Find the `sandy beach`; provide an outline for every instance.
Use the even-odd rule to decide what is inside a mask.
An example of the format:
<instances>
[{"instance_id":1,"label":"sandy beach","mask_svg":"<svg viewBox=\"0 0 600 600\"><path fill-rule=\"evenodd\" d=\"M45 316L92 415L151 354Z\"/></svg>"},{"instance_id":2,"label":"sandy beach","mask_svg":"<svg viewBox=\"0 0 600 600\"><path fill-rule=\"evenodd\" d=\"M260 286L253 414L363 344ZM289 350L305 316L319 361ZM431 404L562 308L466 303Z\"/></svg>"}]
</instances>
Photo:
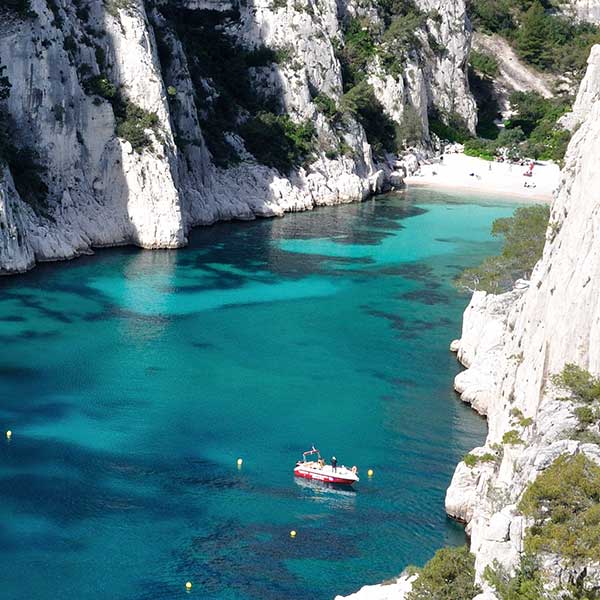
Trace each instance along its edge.
<instances>
[{"instance_id":1,"label":"sandy beach","mask_svg":"<svg viewBox=\"0 0 600 600\"><path fill-rule=\"evenodd\" d=\"M530 167L505 163L491 162L461 154L443 154L443 161L422 165L417 173L406 178L405 182L408 187L415 186L435 187L498 195L504 195L526 199L532 202L552 202L553 192L559 183L560 173L559 165L549 162L536 162L532 177L526 177L522 174Z\"/></svg>"}]
</instances>

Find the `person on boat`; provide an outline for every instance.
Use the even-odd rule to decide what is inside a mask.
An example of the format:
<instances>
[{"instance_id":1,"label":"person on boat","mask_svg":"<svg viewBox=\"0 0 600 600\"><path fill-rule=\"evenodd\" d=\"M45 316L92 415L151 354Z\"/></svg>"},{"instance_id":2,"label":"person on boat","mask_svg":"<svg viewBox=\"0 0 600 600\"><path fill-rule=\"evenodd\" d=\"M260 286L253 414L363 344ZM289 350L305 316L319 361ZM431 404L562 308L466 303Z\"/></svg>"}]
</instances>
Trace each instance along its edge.
<instances>
[{"instance_id":1,"label":"person on boat","mask_svg":"<svg viewBox=\"0 0 600 600\"><path fill-rule=\"evenodd\" d=\"M335 472L337 468L337 460L335 456L333 456L331 460L332 470Z\"/></svg>"}]
</instances>

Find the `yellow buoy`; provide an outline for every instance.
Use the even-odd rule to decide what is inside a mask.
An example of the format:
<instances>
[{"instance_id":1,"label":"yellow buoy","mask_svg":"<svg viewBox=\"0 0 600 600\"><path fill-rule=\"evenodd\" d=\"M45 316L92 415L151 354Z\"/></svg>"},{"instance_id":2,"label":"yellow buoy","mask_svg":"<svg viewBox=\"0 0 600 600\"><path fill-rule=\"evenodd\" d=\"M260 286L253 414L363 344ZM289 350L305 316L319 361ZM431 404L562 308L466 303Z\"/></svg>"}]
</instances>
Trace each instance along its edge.
<instances>
[{"instance_id":1,"label":"yellow buoy","mask_svg":"<svg viewBox=\"0 0 600 600\"><path fill-rule=\"evenodd\" d=\"M191 590L192 588L192 583L189 581L185 583L186 590Z\"/></svg>"},{"instance_id":2,"label":"yellow buoy","mask_svg":"<svg viewBox=\"0 0 600 600\"><path fill-rule=\"evenodd\" d=\"M295 530L291 530L290 532L290 536L291 538L295 538L297 533Z\"/></svg>"},{"instance_id":3,"label":"yellow buoy","mask_svg":"<svg viewBox=\"0 0 600 600\"><path fill-rule=\"evenodd\" d=\"M237 462L238 468L240 465L241 467L243 463L243 459L238 457Z\"/></svg>"},{"instance_id":4,"label":"yellow buoy","mask_svg":"<svg viewBox=\"0 0 600 600\"><path fill-rule=\"evenodd\" d=\"M373 469L368 469L367 473L368 477L372 477L374 473Z\"/></svg>"},{"instance_id":5,"label":"yellow buoy","mask_svg":"<svg viewBox=\"0 0 600 600\"><path fill-rule=\"evenodd\" d=\"M12 437L12 432L13 431L9 430L7 431L6 432L6 438L9 439Z\"/></svg>"}]
</instances>

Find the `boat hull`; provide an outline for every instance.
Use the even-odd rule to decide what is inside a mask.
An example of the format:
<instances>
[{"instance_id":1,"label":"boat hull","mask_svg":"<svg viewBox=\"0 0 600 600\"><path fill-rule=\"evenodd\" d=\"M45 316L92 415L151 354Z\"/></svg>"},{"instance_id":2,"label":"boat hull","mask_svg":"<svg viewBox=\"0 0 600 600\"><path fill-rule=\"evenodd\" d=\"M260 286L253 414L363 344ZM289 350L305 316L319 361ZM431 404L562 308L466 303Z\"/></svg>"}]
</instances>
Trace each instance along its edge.
<instances>
[{"instance_id":1,"label":"boat hull","mask_svg":"<svg viewBox=\"0 0 600 600\"><path fill-rule=\"evenodd\" d=\"M298 468L294 469L294 475L297 477L336 484L347 485L351 485L358 481L358 477L352 478L346 477L333 473L331 474Z\"/></svg>"}]
</instances>

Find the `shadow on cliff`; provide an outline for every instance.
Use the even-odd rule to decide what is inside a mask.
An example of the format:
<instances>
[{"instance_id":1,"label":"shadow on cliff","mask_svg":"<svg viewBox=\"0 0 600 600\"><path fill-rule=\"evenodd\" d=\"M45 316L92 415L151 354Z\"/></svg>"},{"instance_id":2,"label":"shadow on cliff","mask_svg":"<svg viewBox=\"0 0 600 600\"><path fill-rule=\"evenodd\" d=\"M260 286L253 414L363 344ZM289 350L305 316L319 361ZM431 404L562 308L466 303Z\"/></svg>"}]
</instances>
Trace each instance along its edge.
<instances>
[{"instance_id":1,"label":"shadow on cliff","mask_svg":"<svg viewBox=\"0 0 600 600\"><path fill-rule=\"evenodd\" d=\"M221 10L190 10L184 2L158 7L167 24L168 34L155 27L165 84L178 91L170 106L181 158L179 165L180 182L185 186L185 201L189 225L272 214L281 210L280 205L306 207L312 206L313 193L298 174L299 156L292 156L299 151L288 128L287 114L294 114L306 123L317 118L312 101L321 91L322 82L313 65L293 72L293 78L301 82L294 91L297 100L290 102L292 87L290 69L282 66L295 58L290 56L289 29L284 32L291 10L267 9L259 3L251 0L243 4L222 3ZM309 9L295 8L295 18L309 19L311 26L318 27ZM242 146L241 141L259 159L254 162ZM317 59L301 55L301 62L314 63ZM183 56L175 56L179 44L183 47ZM170 36L174 33L178 41L175 45ZM290 194L294 198L284 198L281 194ZM178 90L185 89L185 98Z\"/></svg>"}]
</instances>

